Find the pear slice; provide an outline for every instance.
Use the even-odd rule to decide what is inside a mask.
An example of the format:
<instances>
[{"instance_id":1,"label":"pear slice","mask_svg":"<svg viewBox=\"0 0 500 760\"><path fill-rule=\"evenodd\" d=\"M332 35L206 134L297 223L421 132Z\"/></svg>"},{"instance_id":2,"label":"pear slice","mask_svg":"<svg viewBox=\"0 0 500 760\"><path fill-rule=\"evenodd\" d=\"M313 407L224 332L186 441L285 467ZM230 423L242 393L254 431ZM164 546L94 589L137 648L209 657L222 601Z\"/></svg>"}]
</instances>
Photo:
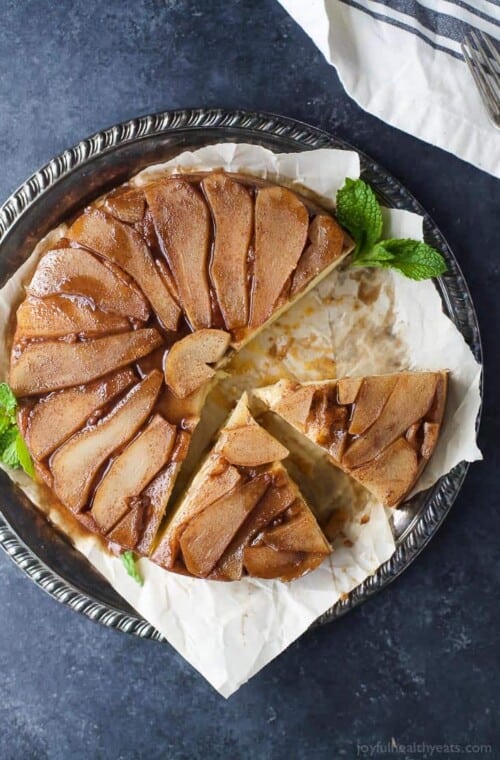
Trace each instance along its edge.
<instances>
[{"instance_id":1,"label":"pear slice","mask_svg":"<svg viewBox=\"0 0 500 760\"><path fill-rule=\"evenodd\" d=\"M42 258L27 289L27 293L39 297L61 294L81 296L89 300L99 309L146 322L149 316L149 308L141 293L134 286L118 276L115 268L106 266L86 250L76 248L66 248L48 251Z\"/></svg>"},{"instance_id":2,"label":"pear slice","mask_svg":"<svg viewBox=\"0 0 500 760\"><path fill-rule=\"evenodd\" d=\"M91 415L129 387L136 379L132 370L125 369L114 374L90 384L53 393L35 405L28 418L24 436L33 457L38 460L44 459L73 434L80 429Z\"/></svg>"},{"instance_id":3,"label":"pear slice","mask_svg":"<svg viewBox=\"0 0 500 760\"><path fill-rule=\"evenodd\" d=\"M243 485L238 485L230 492L204 509L192 518L183 532L180 539L180 545L185 566L189 572L198 577L206 577L214 567L246 518L264 494L269 485L269 477L264 474L255 477Z\"/></svg>"},{"instance_id":4,"label":"pear slice","mask_svg":"<svg viewBox=\"0 0 500 760\"><path fill-rule=\"evenodd\" d=\"M103 207L105 211L124 223L134 224L140 222L144 216L146 203L143 189L131 188L116 194L108 195L104 202Z\"/></svg>"},{"instance_id":5,"label":"pear slice","mask_svg":"<svg viewBox=\"0 0 500 760\"><path fill-rule=\"evenodd\" d=\"M296 267L306 243L309 219L306 208L293 192L279 186L261 188L257 193L255 208L255 247L254 276L252 290L250 324L253 328L260 326L269 318L286 282Z\"/></svg>"},{"instance_id":6,"label":"pear slice","mask_svg":"<svg viewBox=\"0 0 500 760\"><path fill-rule=\"evenodd\" d=\"M101 467L112 454L126 444L136 433L151 413L162 383L162 374L155 370L142 381L133 387L114 409L104 418L94 425L89 426L72 437L51 456L50 467L53 478L53 489L64 505L73 511L78 512L86 505L94 478Z\"/></svg>"},{"instance_id":7,"label":"pear slice","mask_svg":"<svg viewBox=\"0 0 500 760\"><path fill-rule=\"evenodd\" d=\"M424 417L431 405L436 391L436 387L439 376L435 373L429 372L397 374L397 382L393 390L379 416L363 436L358 437L348 448L342 460L342 465L350 469L360 466L368 462L405 432L413 423Z\"/></svg>"},{"instance_id":8,"label":"pear slice","mask_svg":"<svg viewBox=\"0 0 500 760\"><path fill-rule=\"evenodd\" d=\"M418 473L418 465L417 454L409 443L403 438L398 438L376 457L362 466L350 471L351 476L363 485L370 491L386 506L397 506L405 497L414 483Z\"/></svg>"},{"instance_id":9,"label":"pear slice","mask_svg":"<svg viewBox=\"0 0 500 760\"><path fill-rule=\"evenodd\" d=\"M245 547L243 555L243 563L249 575L255 577L266 579L278 579L288 582L296 579L310 572L320 565L325 558L325 554L309 554L301 552L291 552L277 551L265 545Z\"/></svg>"},{"instance_id":10,"label":"pear slice","mask_svg":"<svg viewBox=\"0 0 500 760\"><path fill-rule=\"evenodd\" d=\"M148 486L144 492L144 496L149 503L147 519L143 527L142 534L136 545L138 553L145 555L149 555L151 550L159 527L164 514L176 480L180 467L181 463L171 461L153 480Z\"/></svg>"},{"instance_id":11,"label":"pear slice","mask_svg":"<svg viewBox=\"0 0 500 760\"><path fill-rule=\"evenodd\" d=\"M222 173L213 173L206 177L202 184L214 218L215 226L215 237L210 270L210 276L214 286L219 305L227 330L248 325L248 316L247 260L253 229L253 202L250 192L242 185Z\"/></svg>"},{"instance_id":12,"label":"pear slice","mask_svg":"<svg viewBox=\"0 0 500 760\"><path fill-rule=\"evenodd\" d=\"M398 375L381 375L379 376L374 376L363 379L361 386L357 394L354 408L349 427L349 434L354 435L361 435L378 419L390 395L394 389L398 379Z\"/></svg>"},{"instance_id":13,"label":"pear slice","mask_svg":"<svg viewBox=\"0 0 500 760\"><path fill-rule=\"evenodd\" d=\"M171 295L159 274L149 250L144 241L137 231L107 214L99 209L91 208L75 220L67 233L68 238L94 251L118 266L133 278L149 301L156 315L167 329L176 331L180 315L180 309Z\"/></svg>"},{"instance_id":14,"label":"pear slice","mask_svg":"<svg viewBox=\"0 0 500 760\"><path fill-rule=\"evenodd\" d=\"M337 384L337 399L339 404L344 405L349 405L355 402L363 381L363 377L347 377L339 380Z\"/></svg>"},{"instance_id":15,"label":"pear slice","mask_svg":"<svg viewBox=\"0 0 500 760\"><path fill-rule=\"evenodd\" d=\"M165 381L174 394L179 398L185 398L193 393L214 376L215 370L208 364L213 364L221 360L229 346L230 336L226 331L212 329L201 329L174 343L168 353L165 363Z\"/></svg>"},{"instance_id":16,"label":"pear slice","mask_svg":"<svg viewBox=\"0 0 500 760\"><path fill-rule=\"evenodd\" d=\"M182 531L191 518L233 490L242 478L235 467L226 466L221 472L212 473L212 468L219 459L217 455L209 457L209 458L195 476L182 503L167 526L152 557L157 564L168 569L172 569L176 562L179 551L179 542Z\"/></svg>"},{"instance_id":17,"label":"pear slice","mask_svg":"<svg viewBox=\"0 0 500 760\"><path fill-rule=\"evenodd\" d=\"M289 509L294 513L291 518L274 527L268 528L262 533L262 542L277 551L317 553L326 555L331 553L331 549L312 514L304 505L298 501Z\"/></svg>"},{"instance_id":18,"label":"pear slice","mask_svg":"<svg viewBox=\"0 0 500 760\"><path fill-rule=\"evenodd\" d=\"M296 500L297 492L287 478L283 486L278 486L274 483L267 491L237 533L221 559L217 567L217 573L228 580L240 580L243 570L243 550L263 528L267 526L288 508Z\"/></svg>"},{"instance_id":19,"label":"pear slice","mask_svg":"<svg viewBox=\"0 0 500 760\"><path fill-rule=\"evenodd\" d=\"M146 517L146 504L139 503L128 512L107 535L108 541L116 544L123 548L131 550L135 549L140 540L144 527L144 521ZM96 523L97 533L99 529Z\"/></svg>"},{"instance_id":20,"label":"pear slice","mask_svg":"<svg viewBox=\"0 0 500 760\"><path fill-rule=\"evenodd\" d=\"M225 430L218 445L218 450L227 461L236 466L257 467L261 465L281 460L287 457L290 452L285 447L263 428L255 424Z\"/></svg>"},{"instance_id":21,"label":"pear slice","mask_svg":"<svg viewBox=\"0 0 500 760\"><path fill-rule=\"evenodd\" d=\"M283 378L273 385L252 390L252 397L262 404L264 408L268 408L283 418L291 425L304 432L316 388L315 384L300 384Z\"/></svg>"},{"instance_id":22,"label":"pear slice","mask_svg":"<svg viewBox=\"0 0 500 760\"><path fill-rule=\"evenodd\" d=\"M302 254L293 276L291 291L292 297L306 287L308 283L333 262L342 257L344 250L344 232L335 220L329 216L318 214L309 225L308 237L310 242Z\"/></svg>"},{"instance_id":23,"label":"pear slice","mask_svg":"<svg viewBox=\"0 0 500 760\"><path fill-rule=\"evenodd\" d=\"M104 333L122 332L130 329L130 322L124 317L117 314L109 313L95 309L90 303L83 301L79 302L66 297L54 296L41 299L29 295L21 304L17 311L17 326L15 343L19 338L56 338L66 335L75 334L90 337L94 337Z\"/></svg>"},{"instance_id":24,"label":"pear slice","mask_svg":"<svg viewBox=\"0 0 500 760\"><path fill-rule=\"evenodd\" d=\"M20 354L15 346L12 353L9 382L16 396L23 396L43 393L88 382L127 365L148 354L161 344L162 340L158 332L151 328L80 342L49 341L41 343L29 343Z\"/></svg>"},{"instance_id":25,"label":"pear slice","mask_svg":"<svg viewBox=\"0 0 500 760\"><path fill-rule=\"evenodd\" d=\"M125 449L114 461L95 491L91 512L94 519L104 533L108 533L113 527L130 509L130 500L139 495L169 459L175 440L176 428L159 415L155 415L147 426Z\"/></svg>"},{"instance_id":26,"label":"pear slice","mask_svg":"<svg viewBox=\"0 0 500 760\"><path fill-rule=\"evenodd\" d=\"M181 304L194 330L211 326L212 314L208 278L208 262L211 232L211 220L207 205L200 193L187 182L181 179L167 179L145 187L145 193L149 209L152 214L157 235L163 252L166 257L177 284Z\"/></svg>"}]
</instances>

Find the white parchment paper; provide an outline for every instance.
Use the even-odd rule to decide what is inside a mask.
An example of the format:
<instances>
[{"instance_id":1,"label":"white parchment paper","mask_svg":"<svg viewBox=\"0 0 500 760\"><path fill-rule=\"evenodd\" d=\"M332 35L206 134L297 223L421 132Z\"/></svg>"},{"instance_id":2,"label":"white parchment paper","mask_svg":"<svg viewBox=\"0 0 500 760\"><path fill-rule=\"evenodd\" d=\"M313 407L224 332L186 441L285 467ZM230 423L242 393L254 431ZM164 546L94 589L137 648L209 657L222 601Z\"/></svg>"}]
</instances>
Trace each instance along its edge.
<instances>
[{"instance_id":1,"label":"white parchment paper","mask_svg":"<svg viewBox=\"0 0 500 760\"><path fill-rule=\"evenodd\" d=\"M240 353L230 367L232 374L215 389L207 404L206 439L210 426L222 420L227 408L243 389L290 376L302 380L411 368L426 369L448 368L451 372L450 397L443 431L432 461L418 484L418 489L428 486L462 459L472 461L481 457L475 441L475 421L480 403L480 369L458 331L442 313L440 298L432 282L414 283L385 271L350 270L346 267L333 273ZM38 505L125 599L165 637L223 696L228 697L307 629L313 621L375 571L392 555L395 545L386 511L372 499L364 497L360 506L353 503L348 478L340 473L336 493L348 514L332 555L315 572L290 584L249 579L233 583L203 581L170 574L143 558L138 563L145 582L141 588L127 575L121 561L104 550L100 540L77 529L73 516L45 500L42 488L18 471L7 471L31 499ZM275 154L259 146L227 143L185 153L165 164L146 169L131 182L138 185L176 169L205 170L219 168L273 178L291 186L308 189L330 206L346 176L359 176L359 159L353 152L326 149L292 154ZM41 253L65 232L63 224L38 245L33 254L0 291L0 377L8 377L7 326L13 310L24 296L23 283L28 281ZM390 236L421 237L422 219L406 212L387 211L387 232Z\"/></svg>"}]
</instances>

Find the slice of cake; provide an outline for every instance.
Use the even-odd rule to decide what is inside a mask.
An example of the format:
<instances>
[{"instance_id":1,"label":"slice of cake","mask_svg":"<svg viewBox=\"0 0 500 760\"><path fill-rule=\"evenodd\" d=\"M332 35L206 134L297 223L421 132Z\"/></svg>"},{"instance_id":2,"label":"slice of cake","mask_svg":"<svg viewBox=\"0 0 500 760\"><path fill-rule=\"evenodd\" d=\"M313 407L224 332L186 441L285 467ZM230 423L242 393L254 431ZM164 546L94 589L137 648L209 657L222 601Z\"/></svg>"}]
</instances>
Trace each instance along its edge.
<instances>
[{"instance_id":1,"label":"slice of cake","mask_svg":"<svg viewBox=\"0 0 500 760\"><path fill-rule=\"evenodd\" d=\"M220 433L216 443L196 474L166 527L152 556L153 561L168 569L198 577L222 580L238 580L244 575L291 580L305 574L318 566L331 550L312 513L281 462L288 454L287 449L257 423L250 414L245 393Z\"/></svg>"},{"instance_id":2,"label":"slice of cake","mask_svg":"<svg viewBox=\"0 0 500 760\"><path fill-rule=\"evenodd\" d=\"M284 379L274 385L255 391L255 397L277 416L285 421L327 453L331 461L371 491L384 505L394 507L401 503L411 490L432 455L438 439L445 407L447 390L447 372L408 372L298 384Z\"/></svg>"}]
</instances>

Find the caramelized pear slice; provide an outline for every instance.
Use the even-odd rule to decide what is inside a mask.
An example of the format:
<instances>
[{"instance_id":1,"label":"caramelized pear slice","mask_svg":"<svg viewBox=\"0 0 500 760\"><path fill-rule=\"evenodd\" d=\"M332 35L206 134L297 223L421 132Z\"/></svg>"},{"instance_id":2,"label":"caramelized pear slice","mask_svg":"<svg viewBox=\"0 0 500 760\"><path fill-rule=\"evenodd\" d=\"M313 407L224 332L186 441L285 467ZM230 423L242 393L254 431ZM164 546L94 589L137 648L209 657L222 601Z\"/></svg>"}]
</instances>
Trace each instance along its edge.
<instances>
[{"instance_id":1,"label":"caramelized pear slice","mask_svg":"<svg viewBox=\"0 0 500 760\"><path fill-rule=\"evenodd\" d=\"M309 218L306 208L294 193L282 187L274 186L260 189L257 194L255 208L255 248L254 277L252 291L250 326L255 327L261 326L271 315L274 307L288 279L296 267L306 242Z\"/></svg>"},{"instance_id":2,"label":"caramelized pear slice","mask_svg":"<svg viewBox=\"0 0 500 760\"><path fill-rule=\"evenodd\" d=\"M94 519L105 534L130 510L130 501L140 494L169 459L175 440L176 428L159 415L155 415L147 426L125 449L114 461L95 491L91 512Z\"/></svg>"},{"instance_id":3,"label":"caramelized pear slice","mask_svg":"<svg viewBox=\"0 0 500 760\"><path fill-rule=\"evenodd\" d=\"M289 581L297 579L318 567L325 558L325 554L305 554L301 552L293 552L277 551L265 545L249 546L244 549L243 560L245 568L250 576L266 579L279 579L283 581Z\"/></svg>"},{"instance_id":4,"label":"caramelized pear slice","mask_svg":"<svg viewBox=\"0 0 500 760\"><path fill-rule=\"evenodd\" d=\"M282 417L291 425L301 430L305 430L306 425L311 406L312 401L315 390L314 386L303 386L295 389L290 385L289 390L286 391L282 399L278 401L273 408L276 413Z\"/></svg>"},{"instance_id":5,"label":"caramelized pear slice","mask_svg":"<svg viewBox=\"0 0 500 760\"><path fill-rule=\"evenodd\" d=\"M366 464L351 471L350 474L370 491L386 506L390 507L397 506L407 494L415 481L418 474L418 465L417 454L409 443L403 438L398 438L375 458Z\"/></svg>"},{"instance_id":6,"label":"caramelized pear slice","mask_svg":"<svg viewBox=\"0 0 500 760\"><path fill-rule=\"evenodd\" d=\"M179 398L184 398L192 394L205 383L214 376L215 370L208 364L213 364L221 360L229 346L230 336L226 331L212 329L201 329L174 343L167 356L165 363L165 381L175 395Z\"/></svg>"},{"instance_id":7,"label":"caramelized pear slice","mask_svg":"<svg viewBox=\"0 0 500 760\"><path fill-rule=\"evenodd\" d=\"M145 210L145 197L142 189L132 188L122 192L107 196L103 205L104 210L119 220L126 223L133 224L140 222L143 219Z\"/></svg>"},{"instance_id":8,"label":"caramelized pear slice","mask_svg":"<svg viewBox=\"0 0 500 760\"><path fill-rule=\"evenodd\" d=\"M31 453L35 459L40 460L46 457L51 453L74 433L81 428L91 415L129 387L136 379L132 370L126 369L85 386L80 386L53 393L35 405L29 416L26 428L25 437Z\"/></svg>"},{"instance_id":9,"label":"caramelized pear slice","mask_svg":"<svg viewBox=\"0 0 500 760\"><path fill-rule=\"evenodd\" d=\"M290 508L294 514L290 519L286 519L282 524L269 528L263 532L261 540L268 546L278 551L329 554L331 550L312 513L298 501Z\"/></svg>"},{"instance_id":10,"label":"caramelized pear slice","mask_svg":"<svg viewBox=\"0 0 500 760\"><path fill-rule=\"evenodd\" d=\"M100 209L91 208L75 220L67 233L67 237L94 251L118 266L130 275L139 286L151 304L156 315L167 329L176 331L181 311L160 276L148 248L139 233L129 226L110 216Z\"/></svg>"},{"instance_id":11,"label":"caramelized pear slice","mask_svg":"<svg viewBox=\"0 0 500 760\"><path fill-rule=\"evenodd\" d=\"M291 291L292 297L305 288L309 282L335 261L342 256L344 245L344 232L334 219L328 216L319 214L310 223L308 232L309 244L302 254L293 276Z\"/></svg>"},{"instance_id":12,"label":"caramelized pear slice","mask_svg":"<svg viewBox=\"0 0 500 760\"><path fill-rule=\"evenodd\" d=\"M217 567L217 572L227 580L240 580L243 570L243 548L248 545L259 532L281 514L292 504L296 497L296 491L287 478L283 486L278 486L273 482L255 508L241 527L228 547Z\"/></svg>"},{"instance_id":13,"label":"caramelized pear slice","mask_svg":"<svg viewBox=\"0 0 500 760\"><path fill-rule=\"evenodd\" d=\"M355 402L363 381L363 377L347 377L339 380L337 384L337 399L339 404L344 405L352 404Z\"/></svg>"},{"instance_id":14,"label":"caramelized pear slice","mask_svg":"<svg viewBox=\"0 0 500 760\"><path fill-rule=\"evenodd\" d=\"M230 463L237 466L254 467L281 460L287 457L289 452L285 447L263 428L255 424L228 429L223 432L218 449L221 455Z\"/></svg>"},{"instance_id":15,"label":"caramelized pear slice","mask_svg":"<svg viewBox=\"0 0 500 760\"><path fill-rule=\"evenodd\" d=\"M211 572L247 516L263 496L269 484L269 478L264 474L255 477L243 485L238 485L229 493L210 505L193 517L181 535L180 544L185 566L190 573L199 577L205 577Z\"/></svg>"},{"instance_id":16,"label":"caramelized pear slice","mask_svg":"<svg viewBox=\"0 0 500 760\"><path fill-rule=\"evenodd\" d=\"M349 434L354 435L361 435L378 419L387 401L395 386L398 379L398 375L381 375L364 378L357 394L354 408L349 427Z\"/></svg>"},{"instance_id":17,"label":"caramelized pear slice","mask_svg":"<svg viewBox=\"0 0 500 760\"><path fill-rule=\"evenodd\" d=\"M177 284L181 304L194 330L210 326L212 322L211 307L207 270L211 232L211 220L207 205L200 193L182 179L167 179L145 187L147 203L152 214L157 235L163 252L166 257Z\"/></svg>"},{"instance_id":18,"label":"caramelized pear slice","mask_svg":"<svg viewBox=\"0 0 500 760\"><path fill-rule=\"evenodd\" d=\"M253 230L253 202L249 191L241 184L221 173L214 173L206 177L202 184L214 218L215 226L215 238L210 271L210 276L214 286L219 305L227 330L248 325L247 258Z\"/></svg>"},{"instance_id":19,"label":"caramelized pear slice","mask_svg":"<svg viewBox=\"0 0 500 760\"><path fill-rule=\"evenodd\" d=\"M61 294L81 296L89 300L99 309L146 322L149 316L149 308L141 293L135 287L118 276L114 268L106 266L86 250L76 248L66 248L50 251L43 256L27 289L27 293L39 297Z\"/></svg>"},{"instance_id":20,"label":"caramelized pear slice","mask_svg":"<svg viewBox=\"0 0 500 760\"><path fill-rule=\"evenodd\" d=\"M376 421L372 425L363 436L356 439L348 448L342 459L342 464L351 469L362 465L368 462L405 432L415 422L424 417L431 405L436 391L436 387L439 377L436 373L428 372L399 374L395 387Z\"/></svg>"},{"instance_id":21,"label":"caramelized pear slice","mask_svg":"<svg viewBox=\"0 0 500 760\"><path fill-rule=\"evenodd\" d=\"M153 480L145 490L143 495L148 504L147 513L147 518L143 527L143 532L137 544L137 550L140 554L149 555L151 550L159 527L167 506L181 463L180 461L171 461ZM170 458L173 459L173 453Z\"/></svg>"},{"instance_id":22,"label":"caramelized pear slice","mask_svg":"<svg viewBox=\"0 0 500 760\"><path fill-rule=\"evenodd\" d=\"M53 489L63 504L73 511L79 512L86 504L92 483L98 471L112 453L127 443L137 432L150 414L155 402L162 383L162 374L155 370L142 381L133 387L114 409L99 422L84 429L72 437L51 456L50 467L53 477Z\"/></svg>"},{"instance_id":23,"label":"caramelized pear slice","mask_svg":"<svg viewBox=\"0 0 500 760\"><path fill-rule=\"evenodd\" d=\"M116 544L125 549L135 549L142 535L144 524L145 516L145 508L143 504L137 504L137 506L133 507L117 524L107 535L109 541Z\"/></svg>"},{"instance_id":24,"label":"caramelized pear slice","mask_svg":"<svg viewBox=\"0 0 500 760\"><path fill-rule=\"evenodd\" d=\"M125 366L148 354L161 344L162 340L156 329L142 329L134 331L82 342L69 343L62 341L54 341L28 344L18 356L15 346L12 353L10 372L10 385L17 396L38 394L85 383L103 376L111 371Z\"/></svg>"},{"instance_id":25,"label":"caramelized pear slice","mask_svg":"<svg viewBox=\"0 0 500 760\"><path fill-rule=\"evenodd\" d=\"M126 318L115 313L108 313L94 308L90 303L59 296L53 296L41 299L29 295L18 309L16 314L17 320L16 340L20 338L55 338L72 334L94 337L104 333L122 332L130 329L130 323Z\"/></svg>"},{"instance_id":26,"label":"caramelized pear slice","mask_svg":"<svg viewBox=\"0 0 500 760\"><path fill-rule=\"evenodd\" d=\"M158 564L168 569L173 568L176 562L179 550L179 541L181 533L190 519L208 506L233 490L241 480L241 476L236 468L228 466L221 472L205 475L205 468L196 476L185 500L180 508L173 517L153 554L152 559ZM200 491L196 486L201 486Z\"/></svg>"}]
</instances>

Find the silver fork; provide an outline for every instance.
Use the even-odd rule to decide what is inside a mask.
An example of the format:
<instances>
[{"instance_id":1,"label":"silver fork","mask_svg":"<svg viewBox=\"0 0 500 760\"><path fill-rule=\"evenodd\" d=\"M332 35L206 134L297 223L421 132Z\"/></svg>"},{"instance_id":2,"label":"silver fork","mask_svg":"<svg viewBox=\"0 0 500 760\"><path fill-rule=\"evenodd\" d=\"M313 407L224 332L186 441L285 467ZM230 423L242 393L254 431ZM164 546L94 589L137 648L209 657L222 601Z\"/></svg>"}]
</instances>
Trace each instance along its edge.
<instances>
[{"instance_id":1,"label":"silver fork","mask_svg":"<svg viewBox=\"0 0 500 760\"><path fill-rule=\"evenodd\" d=\"M464 58L478 88L481 98L490 118L496 127L500 129L500 55L491 38L482 31L469 31L465 36L461 46Z\"/></svg>"}]
</instances>

